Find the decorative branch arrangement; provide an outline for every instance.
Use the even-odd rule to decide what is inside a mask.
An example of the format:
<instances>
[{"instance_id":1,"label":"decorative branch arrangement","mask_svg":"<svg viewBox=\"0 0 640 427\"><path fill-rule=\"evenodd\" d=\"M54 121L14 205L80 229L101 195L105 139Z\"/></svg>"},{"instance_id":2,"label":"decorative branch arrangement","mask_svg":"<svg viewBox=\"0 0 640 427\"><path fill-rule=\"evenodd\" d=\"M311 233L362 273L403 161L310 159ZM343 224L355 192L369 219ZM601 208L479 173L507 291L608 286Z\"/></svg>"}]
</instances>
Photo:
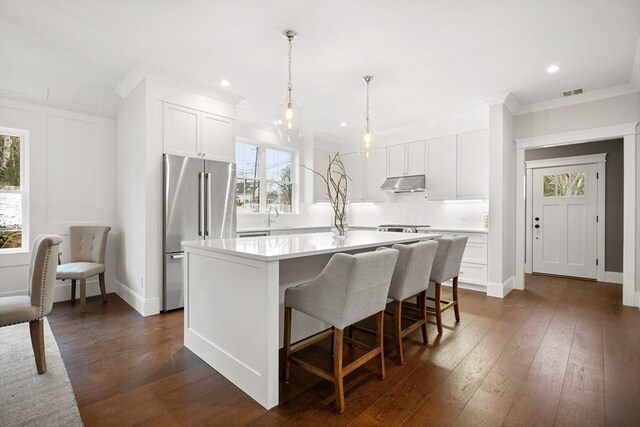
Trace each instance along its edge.
<instances>
[{"instance_id":1,"label":"decorative branch arrangement","mask_svg":"<svg viewBox=\"0 0 640 427\"><path fill-rule=\"evenodd\" d=\"M327 188L326 193L333 211L333 226L338 237L346 237L347 225L347 213L346 209L347 201L348 183L351 179L346 172L345 168L340 158L339 151L333 157L329 154L329 162L325 175L310 168L304 165L301 166L312 172L323 180Z\"/></svg>"}]
</instances>

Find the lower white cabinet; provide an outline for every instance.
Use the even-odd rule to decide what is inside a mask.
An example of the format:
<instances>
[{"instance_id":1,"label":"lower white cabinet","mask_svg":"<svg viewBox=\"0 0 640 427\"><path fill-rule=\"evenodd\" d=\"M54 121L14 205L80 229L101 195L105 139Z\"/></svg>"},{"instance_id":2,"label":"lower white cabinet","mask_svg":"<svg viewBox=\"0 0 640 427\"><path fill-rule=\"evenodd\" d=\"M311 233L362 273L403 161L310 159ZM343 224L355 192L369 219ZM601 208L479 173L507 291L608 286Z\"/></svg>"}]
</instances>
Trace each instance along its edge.
<instances>
[{"instance_id":1,"label":"lower white cabinet","mask_svg":"<svg viewBox=\"0 0 640 427\"><path fill-rule=\"evenodd\" d=\"M488 236L486 233L458 232L444 232L434 228L429 231L437 232L445 237L463 236L467 236L468 240L462 260L459 278L459 282L476 285L486 286L488 281Z\"/></svg>"}]
</instances>

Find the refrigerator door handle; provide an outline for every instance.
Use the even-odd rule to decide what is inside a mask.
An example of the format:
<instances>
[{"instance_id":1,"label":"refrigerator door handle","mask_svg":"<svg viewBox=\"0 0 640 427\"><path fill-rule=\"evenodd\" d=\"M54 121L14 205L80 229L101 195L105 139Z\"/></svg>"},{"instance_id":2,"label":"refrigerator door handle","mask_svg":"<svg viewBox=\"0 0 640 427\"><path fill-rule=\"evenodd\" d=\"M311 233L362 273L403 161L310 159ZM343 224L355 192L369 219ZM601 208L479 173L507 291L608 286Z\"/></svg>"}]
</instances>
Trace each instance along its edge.
<instances>
[{"instance_id":1,"label":"refrigerator door handle","mask_svg":"<svg viewBox=\"0 0 640 427\"><path fill-rule=\"evenodd\" d=\"M170 255L170 258L173 260L178 259L182 259L186 256L183 254L174 254Z\"/></svg>"},{"instance_id":2,"label":"refrigerator door handle","mask_svg":"<svg viewBox=\"0 0 640 427\"><path fill-rule=\"evenodd\" d=\"M206 211L205 218L205 236L210 236L210 231L209 227L211 226L211 191L212 193L211 185L212 177L211 173L205 173L205 184L206 182L205 189L206 187L205 194L205 207Z\"/></svg>"},{"instance_id":3,"label":"refrigerator door handle","mask_svg":"<svg viewBox=\"0 0 640 427\"><path fill-rule=\"evenodd\" d=\"M203 173L199 171L198 176L198 237L203 235L202 231L203 211L203 188L202 183L203 177Z\"/></svg>"}]
</instances>

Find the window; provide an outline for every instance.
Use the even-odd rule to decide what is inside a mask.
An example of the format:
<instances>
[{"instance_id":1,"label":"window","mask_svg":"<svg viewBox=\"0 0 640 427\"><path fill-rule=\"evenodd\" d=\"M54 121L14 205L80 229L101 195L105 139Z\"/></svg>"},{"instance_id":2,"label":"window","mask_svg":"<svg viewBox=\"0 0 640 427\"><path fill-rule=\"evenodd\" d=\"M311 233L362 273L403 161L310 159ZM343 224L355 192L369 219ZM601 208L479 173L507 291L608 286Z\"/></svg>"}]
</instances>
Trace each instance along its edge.
<instances>
[{"instance_id":1,"label":"window","mask_svg":"<svg viewBox=\"0 0 640 427\"><path fill-rule=\"evenodd\" d=\"M16 133L0 128L0 250L23 248L23 244L24 202L24 178L23 155L24 133Z\"/></svg>"},{"instance_id":2,"label":"window","mask_svg":"<svg viewBox=\"0 0 640 427\"><path fill-rule=\"evenodd\" d=\"M544 197L556 197L579 196L585 196L585 172L575 172L573 173L567 173L548 175L544 175L543 180L543 193Z\"/></svg>"},{"instance_id":3,"label":"window","mask_svg":"<svg viewBox=\"0 0 640 427\"><path fill-rule=\"evenodd\" d=\"M271 205L281 212L290 214L294 209L294 194L293 190L294 174L293 162L294 152L274 149L247 143L236 143L237 180L236 185L236 204L238 213L255 213L266 212Z\"/></svg>"}]
</instances>

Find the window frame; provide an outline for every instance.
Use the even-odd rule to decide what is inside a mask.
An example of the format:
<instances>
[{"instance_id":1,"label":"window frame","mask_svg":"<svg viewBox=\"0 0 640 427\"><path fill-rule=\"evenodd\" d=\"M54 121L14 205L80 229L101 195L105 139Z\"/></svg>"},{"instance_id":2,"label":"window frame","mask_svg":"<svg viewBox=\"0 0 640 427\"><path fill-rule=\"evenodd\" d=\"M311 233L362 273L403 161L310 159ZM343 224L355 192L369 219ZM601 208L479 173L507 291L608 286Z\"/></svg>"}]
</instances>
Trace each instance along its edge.
<instances>
[{"instance_id":1,"label":"window frame","mask_svg":"<svg viewBox=\"0 0 640 427\"><path fill-rule=\"evenodd\" d=\"M0 254L23 253L29 251L29 194L29 178L28 167L29 163L28 159L29 131L24 129L18 129L4 126L0 126L0 134L18 137L20 138L20 190L6 190L0 189L0 193L9 194L21 194L21 216L22 223L21 246L18 248L0 248Z\"/></svg>"},{"instance_id":2,"label":"window frame","mask_svg":"<svg viewBox=\"0 0 640 427\"><path fill-rule=\"evenodd\" d=\"M267 149L285 152L289 153L291 157L291 173L292 195L292 203L291 212L280 212L281 215L299 214L299 150L292 148L279 145L259 142L249 139L241 138L237 138L235 149L237 155L238 144L244 144L256 146L258 150L257 178L260 186L260 203L258 212L242 212L238 211L237 213L243 215L263 215L268 213L267 198L267 193L268 183L274 181L267 179L266 174L266 151ZM237 184L237 179L242 177L236 175L236 186Z\"/></svg>"}]
</instances>

